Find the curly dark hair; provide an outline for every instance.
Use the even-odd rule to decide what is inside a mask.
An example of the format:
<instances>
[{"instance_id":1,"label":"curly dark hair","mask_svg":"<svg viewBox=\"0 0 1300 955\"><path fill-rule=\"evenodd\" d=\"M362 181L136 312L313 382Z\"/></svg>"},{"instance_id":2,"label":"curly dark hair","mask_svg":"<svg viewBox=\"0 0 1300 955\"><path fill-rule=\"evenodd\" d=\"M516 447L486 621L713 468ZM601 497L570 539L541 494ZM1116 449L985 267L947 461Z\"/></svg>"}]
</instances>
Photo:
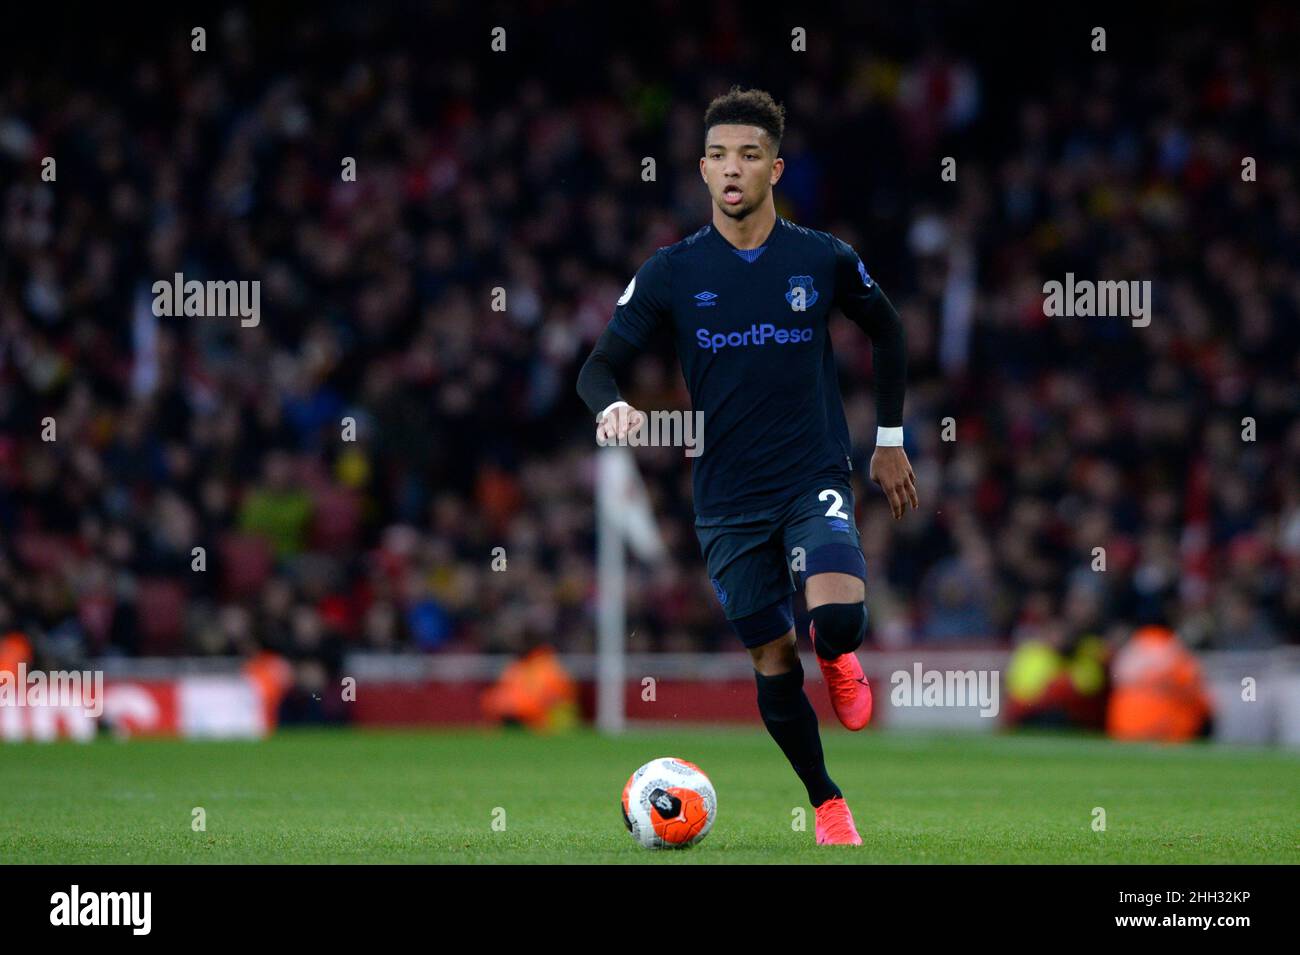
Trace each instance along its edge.
<instances>
[{"instance_id":1,"label":"curly dark hair","mask_svg":"<svg viewBox=\"0 0 1300 955\"><path fill-rule=\"evenodd\" d=\"M762 128L771 140L774 152L779 154L780 145L784 132L785 108L776 102L767 91L756 89L743 89L737 84L725 94L717 97L709 104L704 117L705 136L712 127L722 124L752 125Z\"/></svg>"}]
</instances>

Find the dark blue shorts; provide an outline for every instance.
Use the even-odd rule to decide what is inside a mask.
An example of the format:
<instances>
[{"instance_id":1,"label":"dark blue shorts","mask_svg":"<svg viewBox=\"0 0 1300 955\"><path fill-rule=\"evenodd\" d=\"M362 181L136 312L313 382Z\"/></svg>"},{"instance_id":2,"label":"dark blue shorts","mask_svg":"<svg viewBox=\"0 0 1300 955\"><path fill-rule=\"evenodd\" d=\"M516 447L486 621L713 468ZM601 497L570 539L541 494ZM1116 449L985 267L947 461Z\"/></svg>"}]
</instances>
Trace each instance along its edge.
<instances>
[{"instance_id":1,"label":"dark blue shorts","mask_svg":"<svg viewBox=\"0 0 1300 955\"><path fill-rule=\"evenodd\" d=\"M696 531L716 595L726 615L747 647L755 647L783 635L793 624L789 598L809 575L826 572L847 573L865 579L865 564L854 514L854 498L847 484L831 483L799 494L785 504L772 510L722 518L696 518Z\"/></svg>"}]
</instances>

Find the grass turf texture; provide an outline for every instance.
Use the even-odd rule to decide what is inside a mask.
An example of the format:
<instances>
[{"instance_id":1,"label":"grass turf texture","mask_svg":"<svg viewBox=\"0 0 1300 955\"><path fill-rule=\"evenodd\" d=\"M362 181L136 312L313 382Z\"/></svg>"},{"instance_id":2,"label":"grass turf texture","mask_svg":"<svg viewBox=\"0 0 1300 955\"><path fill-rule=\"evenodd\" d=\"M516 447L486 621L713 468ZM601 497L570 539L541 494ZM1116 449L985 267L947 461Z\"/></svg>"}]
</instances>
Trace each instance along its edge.
<instances>
[{"instance_id":1,"label":"grass turf texture","mask_svg":"<svg viewBox=\"0 0 1300 955\"><path fill-rule=\"evenodd\" d=\"M1075 863L1297 863L1300 859L1296 820L1300 758L1284 752L1199 745L1171 748L1111 744L1101 739L1050 736L938 737L825 731L829 768L854 810L864 847L816 848L804 792L773 743L760 731L678 730L604 739L588 732L553 739L489 731L436 733L289 731L259 743L151 741L0 745L0 863L416 863L765 863L842 862ZM617 804L622 785L636 766L660 755L676 755L699 763L718 787L720 812L711 835L691 850L650 852L636 845L624 830ZM191 831L192 808L206 809L206 832ZM1106 832L1091 830L1094 806L1106 809ZM797 806L808 813L805 832L791 829ZM505 831L491 828L496 807L505 809Z\"/></svg>"}]
</instances>

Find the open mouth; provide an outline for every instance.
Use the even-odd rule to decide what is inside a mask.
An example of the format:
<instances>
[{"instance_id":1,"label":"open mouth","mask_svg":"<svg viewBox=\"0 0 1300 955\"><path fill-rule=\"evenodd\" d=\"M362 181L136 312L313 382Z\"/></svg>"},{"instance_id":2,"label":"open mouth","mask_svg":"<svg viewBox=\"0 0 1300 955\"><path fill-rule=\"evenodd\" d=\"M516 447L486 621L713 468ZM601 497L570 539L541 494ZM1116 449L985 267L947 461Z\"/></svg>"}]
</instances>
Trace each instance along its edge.
<instances>
[{"instance_id":1,"label":"open mouth","mask_svg":"<svg viewBox=\"0 0 1300 955\"><path fill-rule=\"evenodd\" d=\"M722 195L725 202L734 205L739 203L743 197L743 192L738 186L730 185L724 189Z\"/></svg>"}]
</instances>

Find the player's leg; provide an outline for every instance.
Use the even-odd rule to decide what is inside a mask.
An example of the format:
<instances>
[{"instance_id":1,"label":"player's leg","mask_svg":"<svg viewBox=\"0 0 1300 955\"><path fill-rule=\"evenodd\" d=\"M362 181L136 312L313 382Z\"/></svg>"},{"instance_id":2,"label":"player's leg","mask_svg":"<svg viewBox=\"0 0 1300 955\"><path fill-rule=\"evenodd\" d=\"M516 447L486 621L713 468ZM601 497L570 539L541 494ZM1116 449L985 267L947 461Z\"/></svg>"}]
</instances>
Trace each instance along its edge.
<instances>
[{"instance_id":1,"label":"player's leg","mask_svg":"<svg viewBox=\"0 0 1300 955\"><path fill-rule=\"evenodd\" d=\"M814 808L840 797L840 791L827 774L820 738L817 718L804 690L804 673L798 653L791 603L794 584L779 545L774 523L754 522L731 525L717 522L703 526L698 521L696 529L716 594L731 625L750 654L755 673L758 706L764 725L787 758L806 790Z\"/></svg>"},{"instance_id":2,"label":"player's leg","mask_svg":"<svg viewBox=\"0 0 1300 955\"><path fill-rule=\"evenodd\" d=\"M865 635L867 616L865 604L865 581L856 575L834 571L812 574L805 579L805 599L813 622L810 631L818 657L832 660L841 655L855 651L861 644Z\"/></svg>"},{"instance_id":3,"label":"player's leg","mask_svg":"<svg viewBox=\"0 0 1300 955\"><path fill-rule=\"evenodd\" d=\"M791 626L781 637L756 645L747 645L754 665L760 714L769 733L782 749L795 772L804 784L815 811L815 838L818 845L862 844L851 813L839 789L827 772L817 717L804 689L804 673L798 652L795 630ZM776 627L782 619L788 624L793 621L787 596L783 601L751 617L732 622L744 640L753 627Z\"/></svg>"},{"instance_id":4,"label":"player's leg","mask_svg":"<svg viewBox=\"0 0 1300 955\"><path fill-rule=\"evenodd\" d=\"M806 598L813 620L810 629L818 661L838 718L849 729L860 729L871 719L871 691L853 650L860 644L865 630L865 566L854 521L852 493L846 485L818 488L793 500L783 520L783 546L796 568L804 573ZM816 837L818 844L862 844L849 808L841 796L816 806Z\"/></svg>"},{"instance_id":5,"label":"player's leg","mask_svg":"<svg viewBox=\"0 0 1300 955\"><path fill-rule=\"evenodd\" d=\"M780 637L758 646L747 648L756 673L770 677L789 672L801 664L798 652L796 633L792 625L789 630Z\"/></svg>"},{"instance_id":6,"label":"player's leg","mask_svg":"<svg viewBox=\"0 0 1300 955\"><path fill-rule=\"evenodd\" d=\"M862 641L866 630L865 583L860 579L842 572L824 572L807 577L805 594L811 618L810 631L815 653L837 716L845 727L851 730L860 730L869 723L874 708L871 688L855 652Z\"/></svg>"},{"instance_id":7,"label":"player's leg","mask_svg":"<svg viewBox=\"0 0 1300 955\"><path fill-rule=\"evenodd\" d=\"M871 690L855 652L864 639L867 617L865 602L865 565L854 520L852 493L847 486L835 486L807 493L793 503L785 532L786 549L803 557L806 601L811 618L810 637L837 716L848 729L859 730L869 723L872 710Z\"/></svg>"},{"instance_id":8,"label":"player's leg","mask_svg":"<svg viewBox=\"0 0 1300 955\"><path fill-rule=\"evenodd\" d=\"M755 669L758 708L765 727L783 752L806 789L810 803L816 807L842 794L827 772L819 732L818 720L804 689L804 673L798 652L789 596L752 616L731 622L745 641ZM750 635L755 626L776 626L783 621L788 629L776 638L753 646Z\"/></svg>"}]
</instances>

